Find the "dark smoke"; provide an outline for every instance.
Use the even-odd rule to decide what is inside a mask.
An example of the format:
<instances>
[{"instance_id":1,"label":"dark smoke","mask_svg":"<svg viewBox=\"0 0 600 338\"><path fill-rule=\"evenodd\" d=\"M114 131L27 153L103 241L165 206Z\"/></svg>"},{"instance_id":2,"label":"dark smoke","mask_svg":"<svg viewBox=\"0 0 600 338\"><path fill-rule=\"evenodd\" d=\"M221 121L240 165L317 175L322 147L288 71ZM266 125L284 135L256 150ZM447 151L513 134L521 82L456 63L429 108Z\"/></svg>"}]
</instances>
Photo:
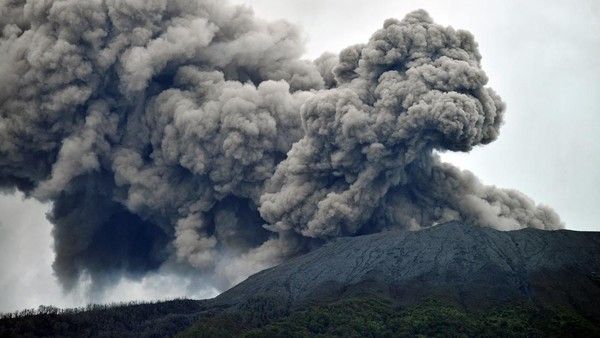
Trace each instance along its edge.
<instances>
[{"instance_id":1,"label":"dark smoke","mask_svg":"<svg viewBox=\"0 0 600 338\"><path fill-rule=\"evenodd\" d=\"M387 20L366 44L353 45L337 55L325 54L313 62L301 60L303 42L297 29L284 21L268 22L255 18L249 8L224 5L220 1L186 0L61 0L7 0L0 3L0 185L5 189L19 189L40 200L51 201L56 255L54 269L65 287L72 287L85 273L98 283L113 275L142 275L165 264L190 265L222 286L336 236L363 234L393 228L417 229L453 219L504 230L532 227L555 230L563 225L552 209L538 206L518 192L483 185L472 175L440 161L435 151L466 151L497 139L505 107L501 100L487 85L476 44L469 32L435 25L425 11L412 12L401 21Z\"/></svg>"}]
</instances>

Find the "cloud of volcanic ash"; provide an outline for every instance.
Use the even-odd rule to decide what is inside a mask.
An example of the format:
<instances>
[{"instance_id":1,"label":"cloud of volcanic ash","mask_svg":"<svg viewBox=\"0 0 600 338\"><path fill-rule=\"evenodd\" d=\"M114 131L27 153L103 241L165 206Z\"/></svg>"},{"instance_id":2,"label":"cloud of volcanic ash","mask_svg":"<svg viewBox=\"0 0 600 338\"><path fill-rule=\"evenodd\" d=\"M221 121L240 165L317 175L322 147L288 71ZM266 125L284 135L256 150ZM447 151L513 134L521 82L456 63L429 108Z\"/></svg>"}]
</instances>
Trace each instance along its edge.
<instances>
[{"instance_id":1,"label":"cloud of volcanic ash","mask_svg":"<svg viewBox=\"0 0 600 338\"><path fill-rule=\"evenodd\" d=\"M530 227L555 230L563 225L552 209L537 205L519 192L482 185L475 176L440 161L436 151L466 151L497 139L505 105L487 85L476 44L470 33L434 24L425 11L410 12L402 21L391 19L365 43L346 48L339 55L325 54L313 62L299 59L303 52L302 38L297 28L283 21L269 22L257 19L249 8L225 5L221 1L183 0L125 0L63 1L11 0L0 2L0 186L6 190L18 189L39 200L52 202L51 219L56 256L53 268L67 290L85 274L101 287L115 276L140 276L169 264L178 269L192 268L224 288L246 275L339 236L358 235L393 228L418 229L451 220L506 230Z\"/></svg>"}]
</instances>

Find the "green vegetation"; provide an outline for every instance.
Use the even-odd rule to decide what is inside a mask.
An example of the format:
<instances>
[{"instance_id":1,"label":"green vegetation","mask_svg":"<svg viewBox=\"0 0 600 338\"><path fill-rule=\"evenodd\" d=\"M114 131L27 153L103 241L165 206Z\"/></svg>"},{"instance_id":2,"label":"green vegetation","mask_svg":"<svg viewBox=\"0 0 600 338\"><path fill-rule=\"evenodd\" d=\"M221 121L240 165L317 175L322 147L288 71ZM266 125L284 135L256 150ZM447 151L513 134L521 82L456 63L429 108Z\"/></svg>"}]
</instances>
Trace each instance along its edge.
<instances>
[{"instance_id":1,"label":"green vegetation","mask_svg":"<svg viewBox=\"0 0 600 338\"><path fill-rule=\"evenodd\" d=\"M273 298L255 298L248 301L234 311L230 309L217 308L203 301L177 300L169 302L110 306L91 306L83 309L65 310L48 307L5 315L0 318L0 337L41 336L69 336L86 337L90 336L119 337L170 337L180 332L179 337L446 337L493 337L497 336L514 337L600 337L599 323L593 323L572 311L564 309L540 309L531 305L519 304L478 313L467 311L460 306L448 302L432 299L407 307L400 307L391 300L379 296L363 295L343 299L325 304L307 306L300 310L289 312L285 304Z\"/></svg>"},{"instance_id":2,"label":"green vegetation","mask_svg":"<svg viewBox=\"0 0 600 338\"><path fill-rule=\"evenodd\" d=\"M54 307L41 306L38 310L25 310L14 313L5 314L0 317L0 337L59 337L63 336L74 337L140 337L144 336L165 337L171 336L188 327L197 320L199 314L204 308L204 303L200 301L179 299L165 302L117 304L109 305L92 305L85 308L61 310Z\"/></svg>"},{"instance_id":3,"label":"green vegetation","mask_svg":"<svg viewBox=\"0 0 600 338\"><path fill-rule=\"evenodd\" d=\"M432 337L471 337L475 336L538 337L600 336L600 328L572 311L564 310L540 310L528 305L516 305L482 313L472 313L450 303L433 300L405 308L398 307L386 299L371 297L367 297L342 300L326 305L313 306L308 309L282 315L277 319L270 321L266 318L257 321L256 313L243 308L235 313L225 313L204 318L180 335L180 337L330 337L413 337L417 336Z\"/></svg>"}]
</instances>

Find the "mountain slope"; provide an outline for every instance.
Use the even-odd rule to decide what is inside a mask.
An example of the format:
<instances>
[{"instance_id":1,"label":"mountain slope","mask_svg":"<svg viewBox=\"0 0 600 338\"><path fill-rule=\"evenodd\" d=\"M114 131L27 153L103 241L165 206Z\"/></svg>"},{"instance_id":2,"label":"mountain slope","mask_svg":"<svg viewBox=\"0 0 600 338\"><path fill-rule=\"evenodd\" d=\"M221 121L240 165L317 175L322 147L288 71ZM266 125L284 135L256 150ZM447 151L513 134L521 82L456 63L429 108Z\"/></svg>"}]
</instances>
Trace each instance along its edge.
<instances>
[{"instance_id":1,"label":"mountain slope","mask_svg":"<svg viewBox=\"0 0 600 338\"><path fill-rule=\"evenodd\" d=\"M431 296L442 297L459 303L470 309L484 308L516 300L551 306L559 305L574 309L596 320L600 320L600 311L596 303L600 298L600 233L587 233L562 230L553 232L530 229L506 232L451 222L417 232L392 231L364 236L338 239L314 251L267 270L258 273L216 298L214 303L220 306L230 306L242 303L250 297L270 297L282 301L291 309L325 299L335 299L352 293L383 293L403 305Z\"/></svg>"}]
</instances>

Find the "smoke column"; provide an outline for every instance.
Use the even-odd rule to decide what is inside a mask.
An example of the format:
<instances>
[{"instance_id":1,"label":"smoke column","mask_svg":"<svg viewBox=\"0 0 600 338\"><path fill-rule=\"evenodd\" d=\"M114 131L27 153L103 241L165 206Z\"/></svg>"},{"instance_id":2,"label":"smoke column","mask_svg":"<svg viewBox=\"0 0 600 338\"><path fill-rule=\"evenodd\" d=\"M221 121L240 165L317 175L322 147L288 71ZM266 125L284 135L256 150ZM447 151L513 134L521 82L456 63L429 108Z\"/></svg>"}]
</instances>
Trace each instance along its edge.
<instances>
[{"instance_id":1,"label":"smoke column","mask_svg":"<svg viewBox=\"0 0 600 338\"><path fill-rule=\"evenodd\" d=\"M193 269L223 288L254 272L340 236L351 236L397 228L414 230L452 220L504 230L524 228L557 229L564 225L549 207L538 206L520 192L482 185L474 175L439 160L437 151L466 151L497 139L505 107L499 96L485 84L489 81L480 66L481 57L471 33L435 24L424 10L414 11L401 20L389 19L366 43L350 46L337 55L327 53L313 62L299 59L304 50L298 29L284 21L269 22L257 19L249 8L201 0L61 0L7 0L0 2L0 187L6 191L17 189L34 198L51 202L56 256L53 268L67 291L85 274L99 287L110 282L112 276L140 276L166 265Z\"/></svg>"}]
</instances>

